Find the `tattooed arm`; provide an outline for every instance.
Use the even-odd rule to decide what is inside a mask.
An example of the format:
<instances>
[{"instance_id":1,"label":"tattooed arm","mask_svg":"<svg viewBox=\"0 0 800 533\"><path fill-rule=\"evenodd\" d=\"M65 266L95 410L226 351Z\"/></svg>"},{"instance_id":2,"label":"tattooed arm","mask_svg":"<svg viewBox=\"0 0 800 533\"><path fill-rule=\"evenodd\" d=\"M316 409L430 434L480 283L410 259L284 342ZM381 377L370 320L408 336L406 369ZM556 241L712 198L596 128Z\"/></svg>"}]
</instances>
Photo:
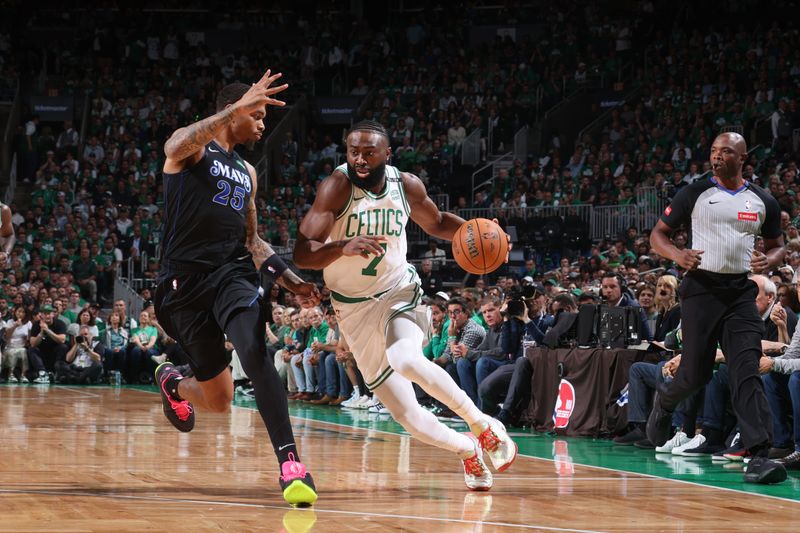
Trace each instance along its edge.
<instances>
[{"instance_id":1,"label":"tattooed arm","mask_svg":"<svg viewBox=\"0 0 800 533\"><path fill-rule=\"evenodd\" d=\"M246 236L246 246L248 250L252 255L253 261L257 270L260 269L264 261L275 253L271 246L258 235L258 224L257 209L255 200L257 195L257 176L255 168L247 161L246 165L251 178L252 188L245 216Z\"/></svg>"},{"instance_id":2,"label":"tattooed arm","mask_svg":"<svg viewBox=\"0 0 800 533\"><path fill-rule=\"evenodd\" d=\"M271 246L258 235L258 224L257 209L255 201L257 190L257 176L256 171L252 164L245 162L251 178L252 188L245 218L246 234L246 246L251 255L256 268L260 271L262 264L275 253ZM288 267L276 281L281 286L298 295L301 306L306 307L311 307L319 304L320 298L319 291L315 284L304 281Z\"/></svg>"},{"instance_id":3,"label":"tattooed arm","mask_svg":"<svg viewBox=\"0 0 800 533\"><path fill-rule=\"evenodd\" d=\"M164 149L168 161L174 164L189 160L193 163L201 158L203 148L227 126L234 120L237 112L237 107L232 105L207 118L175 131L165 144Z\"/></svg>"},{"instance_id":4,"label":"tattooed arm","mask_svg":"<svg viewBox=\"0 0 800 533\"><path fill-rule=\"evenodd\" d=\"M227 106L210 117L175 131L165 144L164 150L167 157L164 167L165 172L174 173L194 164L202 158L205 145L224 131L240 115L246 115L259 110L264 111L266 105L284 106L285 102L270 97L285 90L289 85L271 87L272 83L282 76L280 73L271 76L271 71L267 70L260 80L252 85L248 91L236 102Z\"/></svg>"}]
</instances>

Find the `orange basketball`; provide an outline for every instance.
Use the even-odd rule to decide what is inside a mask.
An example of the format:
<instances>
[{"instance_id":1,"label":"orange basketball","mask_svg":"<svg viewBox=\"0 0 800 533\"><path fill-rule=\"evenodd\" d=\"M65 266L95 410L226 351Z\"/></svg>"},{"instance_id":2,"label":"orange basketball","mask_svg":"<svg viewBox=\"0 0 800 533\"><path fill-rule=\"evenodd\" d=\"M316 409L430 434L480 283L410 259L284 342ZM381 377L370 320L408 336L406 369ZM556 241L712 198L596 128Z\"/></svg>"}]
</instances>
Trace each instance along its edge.
<instances>
[{"instance_id":1,"label":"orange basketball","mask_svg":"<svg viewBox=\"0 0 800 533\"><path fill-rule=\"evenodd\" d=\"M508 242L506 234L500 226L491 220L479 218L466 221L454 234L452 242L453 257L460 267L468 272L481 275L489 273L500 267L505 261L508 251Z\"/></svg>"}]
</instances>

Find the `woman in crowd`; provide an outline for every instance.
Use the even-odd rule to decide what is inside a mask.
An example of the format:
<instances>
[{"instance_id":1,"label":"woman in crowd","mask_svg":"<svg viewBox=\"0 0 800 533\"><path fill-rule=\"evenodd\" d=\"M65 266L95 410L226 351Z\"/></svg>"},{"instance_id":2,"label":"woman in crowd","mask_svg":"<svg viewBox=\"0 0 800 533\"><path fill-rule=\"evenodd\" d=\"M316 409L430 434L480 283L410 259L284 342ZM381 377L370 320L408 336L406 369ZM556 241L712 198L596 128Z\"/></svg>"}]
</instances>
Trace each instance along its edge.
<instances>
[{"instance_id":1,"label":"woman in crowd","mask_svg":"<svg viewBox=\"0 0 800 533\"><path fill-rule=\"evenodd\" d=\"M80 327L84 326L88 327L93 337L93 338L97 339L99 336L99 331L94 319L90 311L86 308L85 308L79 312L77 318L77 327L73 329L77 332Z\"/></svg>"},{"instance_id":2,"label":"woman in crowd","mask_svg":"<svg viewBox=\"0 0 800 533\"><path fill-rule=\"evenodd\" d=\"M2 380L8 379L12 383L21 382L26 384L29 380L27 376L28 366L27 350L31 328L30 313L24 306L16 306L13 311L13 318L7 321L4 326L4 333L5 347L2 356Z\"/></svg>"},{"instance_id":3,"label":"woman in crowd","mask_svg":"<svg viewBox=\"0 0 800 533\"><path fill-rule=\"evenodd\" d=\"M655 296L655 307L658 314L654 331L654 340L659 341L663 341L667 333L677 328L680 322L681 317L680 304L677 298L678 281L676 277L667 274L660 277L657 282Z\"/></svg>"},{"instance_id":4,"label":"woman in crowd","mask_svg":"<svg viewBox=\"0 0 800 533\"><path fill-rule=\"evenodd\" d=\"M149 378L150 374L149 369L153 364L150 356L158 355L155 345L158 339L158 331L150 322L150 317L148 311L141 311L140 317L139 327L132 332L131 336L130 349L127 367L128 369L128 383L150 382Z\"/></svg>"},{"instance_id":5,"label":"woman in crowd","mask_svg":"<svg viewBox=\"0 0 800 533\"><path fill-rule=\"evenodd\" d=\"M126 365L126 348L130 339L130 332L124 327L120 313L117 311L113 311L109 314L108 321L108 327L106 331L104 361L104 368L106 372L114 370L124 372Z\"/></svg>"}]
</instances>

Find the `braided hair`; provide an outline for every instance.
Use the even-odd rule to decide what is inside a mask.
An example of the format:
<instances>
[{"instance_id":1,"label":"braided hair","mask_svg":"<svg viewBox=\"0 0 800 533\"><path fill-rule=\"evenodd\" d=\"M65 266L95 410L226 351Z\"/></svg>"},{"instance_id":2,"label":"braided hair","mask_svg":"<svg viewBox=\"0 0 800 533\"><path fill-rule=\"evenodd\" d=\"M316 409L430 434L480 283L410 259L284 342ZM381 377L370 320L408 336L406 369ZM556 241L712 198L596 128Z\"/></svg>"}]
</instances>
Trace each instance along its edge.
<instances>
[{"instance_id":1,"label":"braided hair","mask_svg":"<svg viewBox=\"0 0 800 533\"><path fill-rule=\"evenodd\" d=\"M354 132L359 131L363 132L376 133L386 138L388 142L390 139L389 134L385 127L377 121L369 120L363 120L353 125L346 135L348 136Z\"/></svg>"}]
</instances>

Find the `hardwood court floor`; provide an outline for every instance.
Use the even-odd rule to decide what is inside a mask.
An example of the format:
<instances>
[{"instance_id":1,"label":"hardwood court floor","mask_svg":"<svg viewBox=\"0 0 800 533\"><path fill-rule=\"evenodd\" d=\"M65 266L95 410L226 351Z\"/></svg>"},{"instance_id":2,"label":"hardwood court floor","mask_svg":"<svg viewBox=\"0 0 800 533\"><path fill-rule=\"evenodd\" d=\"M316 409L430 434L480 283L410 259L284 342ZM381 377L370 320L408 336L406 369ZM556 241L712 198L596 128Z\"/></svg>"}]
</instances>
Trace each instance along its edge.
<instances>
[{"instance_id":1,"label":"hardwood court floor","mask_svg":"<svg viewBox=\"0 0 800 533\"><path fill-rule=\"evenodd\" d=\"M797 531L800 520L800 480L795 474L781 487L758 488L763 494L745 493L740 473L699 460L658 462L651 452L611 446L606 440L558 439L521 432L517 439L522 454L510 470L495 477L495 485L490 493L466 492L459 463L452 455L409 439L390 418L329 408L292 405L293 422L303 458L315 477L321 497L313 511L291 510L281 499L276 481L277 464L257 412L250 407L235 407L226 415L199 414L196 428L191 434L178 434L162 416L160 402L153 389L0 385L0 531L72 532L83 531L265 531L306 532L390 531L481 532L530 530L547 531ZM694 483L700 479L719 486L704 486Z\"/></svg>"}]
</instances>

